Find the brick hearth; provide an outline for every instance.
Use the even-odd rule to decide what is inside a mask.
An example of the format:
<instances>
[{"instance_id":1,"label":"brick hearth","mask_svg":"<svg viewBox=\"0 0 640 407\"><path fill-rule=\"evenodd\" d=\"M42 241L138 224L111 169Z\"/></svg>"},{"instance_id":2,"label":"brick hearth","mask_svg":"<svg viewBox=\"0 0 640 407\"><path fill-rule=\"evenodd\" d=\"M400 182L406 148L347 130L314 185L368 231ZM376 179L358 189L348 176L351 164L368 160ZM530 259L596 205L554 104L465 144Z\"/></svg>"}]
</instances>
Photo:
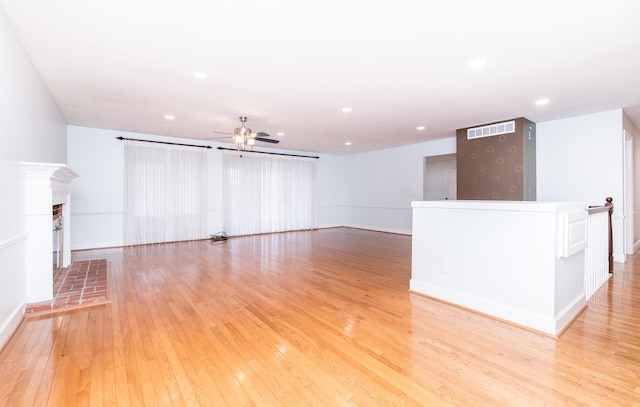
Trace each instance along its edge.
<instances>
[{"instance_id":1,"label":"brick hearth","mask_svg":"<svg viewBox=\"0 0 640 407\"><path fill-rule=\"evenodd\" d=\"M25 310L25 313L31 313L56 310L61 310L68 307L74 307L82 305L94 305L107 302L107 284L106 273L107 263L105 259L100 260L82 261L72 263L69 267L60 271L54 283L54 300L40 303L29 304Z\"/></svg>"}]
</instances>

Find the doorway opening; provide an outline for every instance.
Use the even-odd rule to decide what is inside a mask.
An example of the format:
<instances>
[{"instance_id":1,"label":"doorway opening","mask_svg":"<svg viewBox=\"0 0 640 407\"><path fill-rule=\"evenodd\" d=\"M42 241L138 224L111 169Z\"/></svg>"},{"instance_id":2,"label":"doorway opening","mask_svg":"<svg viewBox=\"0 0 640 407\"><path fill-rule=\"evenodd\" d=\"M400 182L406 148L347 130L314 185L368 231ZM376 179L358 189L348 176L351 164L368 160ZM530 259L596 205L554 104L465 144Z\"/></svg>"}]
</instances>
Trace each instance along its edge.
<instances>
[{"instance_id":1,"label":"doorway opening","mask_svg":"<svg viewBox=\"0 0 640 407\"><path fill-rule=\"evenodd\" d=\"M453 200L457 199L457 181L456 158L456 154L443 154L445 155L429 156L424 158L423 185L423 200L427 201L440 200Z\"/></svg>"}]
</instances>

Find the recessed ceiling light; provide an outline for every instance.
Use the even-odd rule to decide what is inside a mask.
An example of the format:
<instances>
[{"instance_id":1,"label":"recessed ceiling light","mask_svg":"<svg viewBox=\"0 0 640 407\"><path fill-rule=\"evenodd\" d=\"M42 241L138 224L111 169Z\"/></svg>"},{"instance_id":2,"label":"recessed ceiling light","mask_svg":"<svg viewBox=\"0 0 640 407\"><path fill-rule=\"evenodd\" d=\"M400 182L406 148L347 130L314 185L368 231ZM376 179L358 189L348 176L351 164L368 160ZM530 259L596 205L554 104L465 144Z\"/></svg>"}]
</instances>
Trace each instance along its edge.
<instances>
[{"instance_id":1,"label":"recessed ceiling light","mask_svg":"<svg viewBox=\"0 0 640 407\"><path fill-rule=\"evenodd\" d=\"M417 125L416 130L421 131L425 130L425 126L418 126Z\"/></svg>"},{"instance_id":2,"label":"recessed ceiling light","mask_svg":"<svg viewBox=\"0 0 640 407\"><path fill-rule=\"evenodd\" d=\"M350 142L345 142L345 145L348 146L352 145L352 143Z\"/></svg>"},{"instance_id":3,"label":"recessed ceiling light","mask_svg":"<svg viewBox=\"0 0 640 407\"><path fill-rule=\"evenodd\" d=\"M549 103L550 102L549 99L540 99L535 102L536 105L545 105Z\"/></svg>"},{"instance_id":4,"label":"recessed ceiling light","mask_svg":"<svg viewBox=\"0 0 640 407\"><path fill-rule=\"evenodd\" d=\"M208 77L206 73L202 72L195 72L194 75L195 78L200 79L206 79Z\"/></svg>"},{"instance_id":5,"label":"recessed ceiling light","mask_svg":"<svg viewBox=\"0 0 640 407\"><path fill-rule=\"evenodd\" d=\"M164 118L168 120L174 120L175 118L175 116L171 115L165 115Z\"/></svg>"},{"instance_id":6,"label":"recessed ceiling light","mask_svg":"<svg viewBox=\"0 0 640 407\"><path fill-rule=\"evenodd\" d=\"M277 136L283 136L286 134L283 132L277 132L277 134L276 132Z\"/></svg>"},{"instance_id":7,"label":"recessed ceiling light","mask_svg":"<svg viewBox=\"0 0 640 407\"><path fill-rule=\"evenodd\" d=\"M342 110L342 112L348 113L352 111L351 107L343 107Z\"/></svg>"},{"instance_id":8,"label":"recessed ceiling light","mask_svg":"<svg viewBox=\"0 0 640 407\"><path fill-rule=\"evenodd\" d=\"M470 62L470 66L473 68L480 68L485 66L487 62L487 60L482 58L478 59L476 59Z\"/></svg>"}]
</instances>

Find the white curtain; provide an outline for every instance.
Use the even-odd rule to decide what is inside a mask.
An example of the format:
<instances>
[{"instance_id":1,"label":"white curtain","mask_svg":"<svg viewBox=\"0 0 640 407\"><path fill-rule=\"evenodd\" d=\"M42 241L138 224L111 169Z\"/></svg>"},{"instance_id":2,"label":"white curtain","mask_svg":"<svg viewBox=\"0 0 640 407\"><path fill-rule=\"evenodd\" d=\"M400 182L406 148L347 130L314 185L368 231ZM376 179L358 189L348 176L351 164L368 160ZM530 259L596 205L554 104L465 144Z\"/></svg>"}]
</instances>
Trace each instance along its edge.
<instances>
[{"instance_id":1,"label":"white curtain","mask_svg":"<svg viewBox=\"0 0 640 407\"><path fill-rule=\"evenodd\" d=\"M312 229L317 228L318 220L317 175L317 162L315 158L283 156L232 151L223 151L223 185L224 203L223 207L225 231L230 236Z\"/></svg>"},{"instance_id":2,"label":"white curtain","mask_svg":"<svg viewBox=\"0 0 640 407\"><path fill-rule=\"evenodd\" d=\"M206 238L207 218L207 153L205 148L188 147L141 142L125 140L124 242L128 245L197 239Z\"/></svg>"}]
</instances>

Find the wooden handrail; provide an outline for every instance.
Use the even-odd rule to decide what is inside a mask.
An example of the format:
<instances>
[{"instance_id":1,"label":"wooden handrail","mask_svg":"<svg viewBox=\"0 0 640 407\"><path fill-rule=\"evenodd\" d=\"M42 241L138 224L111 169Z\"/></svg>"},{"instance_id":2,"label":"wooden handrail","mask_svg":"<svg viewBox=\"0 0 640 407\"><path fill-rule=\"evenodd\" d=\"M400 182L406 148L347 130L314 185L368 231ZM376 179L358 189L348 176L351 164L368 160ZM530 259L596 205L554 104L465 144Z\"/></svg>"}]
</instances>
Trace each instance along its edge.
<instances>
[{"instance_id":1,"label":"wooden handrail","mask_svg":"<svg viewBox=\"0 0 640 407\"><path fill-rule=\"evenodd\" d=\"M604 206L589 206L587 210L589 214L594 213L608 211L608 259L609 273L612 274L613 272L613 245L612 222L612 216L614 208L613 202L613 197L606 197Z\"/></svg>"}]
</instances>

